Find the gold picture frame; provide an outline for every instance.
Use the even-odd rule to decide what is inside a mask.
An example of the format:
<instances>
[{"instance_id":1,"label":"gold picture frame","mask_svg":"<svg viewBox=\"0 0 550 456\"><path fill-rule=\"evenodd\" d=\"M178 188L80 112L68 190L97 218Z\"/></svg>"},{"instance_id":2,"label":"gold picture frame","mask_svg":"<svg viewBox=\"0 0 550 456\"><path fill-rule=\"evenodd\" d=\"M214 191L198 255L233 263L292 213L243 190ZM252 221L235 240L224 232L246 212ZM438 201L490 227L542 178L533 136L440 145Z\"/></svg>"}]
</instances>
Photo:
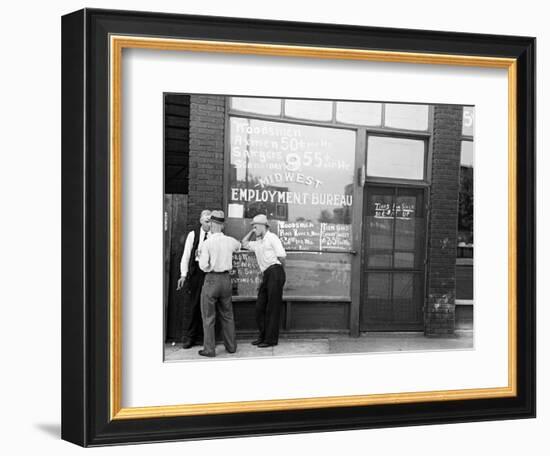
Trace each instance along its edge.
<instances>
[{"instance_id":1,"label":"gold picture frame","mask_svg":"<svg viewBox=\"0 0 550 456\"><path fill-rule=\"evenodd\" d=\"M517 250L532 233L533 225L518 231L518 207L523 212L530 202L518 197L518 191L527 186L525 173L520 177L518 160L530 160L534 148L518 140L518 134L524 137L532 133L534 119L519 109L531 106L533 95L529 77L533 73L532 60L526 61L525 55L514 55L512 50L498 50L502 40L495 38L490 52L463 53L454 51L451 43L455 34L448 33L440 36L439 49L429 50L420 32L411 50L379 49L340 47L337 42L327 45L259 42L257 37L251 36L249 41L218 39L212 31L217 21L204 17L198 23L204 25L202 35L212 35L212 39L188 37L197 26L194 18L183 16L167 17L150 13L156 33L144 26L142 15L95 10L85 10L64 17L64 52L70 62L64 75L64 98L83 92L83 83L67 82L70 66L82 64L78 57L97 58L108 63L108 73L101 86L108 89L108 103L101 108L108 108L108 141L102 157L108 162L108 206L101 226L108 225L108 264L105 269L108 276L108 298L101 310L108 316L108 324L100 331L108 337L108 352L101 375L106 383L100 393L85 388L84 395L101 400L101 411L92 418L106 421L107 426L118 426L112 435L82 423L73 431L74 425L65 425L64 438L85 445L100 445L112 442L144 441L139 435L120 425L137 421L154 423L156 419L166 420L207 416L218 417L261 413L265 416L279 412L313 411L327 414L333 409L350 408L349 413L357 413L371 406L390 407L401 404L429 403L436 411L439 403L490 400L496 404L517 403L517 415L530 416L533 412L531 384L519 383L519 378L532 377L533 361L525 362L532 352L518 356L518 345L525 347L531 336L517 330L525 320L531 328L532 294L527 300L524 290L518 293L518 277L527 272L531 280L533 252ZM122 255L122 55L125 49L241 54L303 58L356 60L506 69L508 81L508 275L508 385L504 387L293 399L140 407L122 407ZM75 374L72 369L84 375L95 366L87 359L78 365L66 359L67 373L63 380L65 386ZM202 433L194 434L181 427L171 431L174 438L190 438L194 435L220 436L224 434L206 426ZM72 401L80 390L74 385L63 399L67 417L74 416L78 408ZM90 37L74 49L67 43L86 23ZM162 32L169 20L181 21L181 36L167 36ZM147 440L168 440L166 431L152 427ZM485 416L498 417L498 412L488 408L477 415L464 413L464 420ZM389 36L385 29L364 29L365 40L376 35ZM78 180L66 185L67 189L85 187L85 169ZM532 53L533 40L518 37L517 41L524 44L524 53ZM236 34L247 25L234 19L227 20ZM470 36L470 47L482 49L480 36ZM288 29L301 28L304 36L311 32L312 24L294 25ZM64 279L65 294L77 296L77 290ZM345 37L352 33L351 29L335 27L333 31ZM302 430L289 422L273 432L289 429ZM64 333L64 344L74 342L75 334ZM66 143L86 143L86 134L84 138L68 138ZM252 426L247 430L236 430L229 435L255 433ZM64 135L72 126L68 116L63 123ZM352 427L349 419L347 424L334 425L334 430ZM528 271L517 269L520 262L531 265ZM122 33L126 26L136 30L135 34ZM71 227L71 215L67 213L64 225ZM330 429L324 420L315 429ZM368 422L363 427L376 426L371 415ZM73 164L65 157L67 153L64 146L64 157L69 170ZM101 43L95 51L90 48L92 42ZM91 326L92 338L100 338L94 332L96 327ZM406 424L407 418L403 417L395 421ZM451 418L442 412L442 422ZM274 27L275 23L267 21L265 27ZM75 252L74 262L82 262ZM531 195L533 188L523 191ZM87 315L83 303L82 316ZM446 45L449 52L441 51ZM525 255L519 261L518 254Z\"/></svg>"}]
</instances>

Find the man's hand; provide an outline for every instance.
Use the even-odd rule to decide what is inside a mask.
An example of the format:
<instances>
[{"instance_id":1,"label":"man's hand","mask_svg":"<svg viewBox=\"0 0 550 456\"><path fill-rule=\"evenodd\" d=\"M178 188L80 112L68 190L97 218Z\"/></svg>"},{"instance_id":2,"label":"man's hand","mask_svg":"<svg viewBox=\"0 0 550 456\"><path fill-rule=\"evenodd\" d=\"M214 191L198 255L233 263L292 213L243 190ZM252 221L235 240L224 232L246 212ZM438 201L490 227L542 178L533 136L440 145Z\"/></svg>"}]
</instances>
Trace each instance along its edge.
<instances>
[{"instance_id":1,"label":"man's hand","mask_svg":"<svg viewBox=\"0 0 550 456\"><path fill-rule=\"evenodd\" d=\"M177 282L177 290L180 290L182 288L186 277L184 276L183 276L179 278Z\"/></svg>"}]
</instances>

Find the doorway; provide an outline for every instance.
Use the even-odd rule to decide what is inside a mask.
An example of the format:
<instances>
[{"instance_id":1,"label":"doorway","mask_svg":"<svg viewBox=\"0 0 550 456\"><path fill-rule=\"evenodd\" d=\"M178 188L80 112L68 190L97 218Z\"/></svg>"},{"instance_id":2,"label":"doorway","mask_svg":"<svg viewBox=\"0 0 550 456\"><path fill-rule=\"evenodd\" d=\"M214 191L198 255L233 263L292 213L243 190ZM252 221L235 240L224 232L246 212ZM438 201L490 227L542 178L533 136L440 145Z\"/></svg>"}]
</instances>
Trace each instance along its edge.
<instances>
[{"instance_id":1,"label":"doorway","mask_svg":"<svg viewBox=\"0 0 550 456\"><path fill-rule=\"evenodd\" d=\"M426 224L425 189L391 185L372 185L365 186L364 203L363 234L362 291L360 318L360 331L412 331L423 330L423 318Z\"/></svg>"}]
</instances>

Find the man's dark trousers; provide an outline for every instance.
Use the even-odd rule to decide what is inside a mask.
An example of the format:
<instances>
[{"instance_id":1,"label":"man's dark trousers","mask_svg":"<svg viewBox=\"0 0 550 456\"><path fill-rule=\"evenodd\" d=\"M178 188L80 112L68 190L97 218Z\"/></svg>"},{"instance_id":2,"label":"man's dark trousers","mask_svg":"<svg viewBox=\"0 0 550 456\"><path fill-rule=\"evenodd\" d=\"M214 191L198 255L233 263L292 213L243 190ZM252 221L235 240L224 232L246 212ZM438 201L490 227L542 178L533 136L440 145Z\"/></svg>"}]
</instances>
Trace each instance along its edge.
<instances>
[{"instance_id":1,"label":"man's dark trousers","mask_svg":"<svg viewBox=\"0 0 550 456\"><path fill-rule=\"evenodd\" d=\"M277 344L278 342L283 288L286 278L284 269L280 264L276 264L269 267L264 271L262 281L259 288L256 306L256 320L259 331L259 340L268 344Z\"/></svg>"},{"instance_id":2,"label":"man's dark trousers","mask_svg":"<svg viewBox=\"0 0 550 456\"><path fill-rule=\"evenodd\" d=\"M201 293L203 286L205 275L206 274L196 266L190 276L186 278L183 287L183 296L184 301L183 310L183 319L182 328L183 334L182 343L199 343L203 338L203 324L201 316Z\"/></svg>"}]
</instances>

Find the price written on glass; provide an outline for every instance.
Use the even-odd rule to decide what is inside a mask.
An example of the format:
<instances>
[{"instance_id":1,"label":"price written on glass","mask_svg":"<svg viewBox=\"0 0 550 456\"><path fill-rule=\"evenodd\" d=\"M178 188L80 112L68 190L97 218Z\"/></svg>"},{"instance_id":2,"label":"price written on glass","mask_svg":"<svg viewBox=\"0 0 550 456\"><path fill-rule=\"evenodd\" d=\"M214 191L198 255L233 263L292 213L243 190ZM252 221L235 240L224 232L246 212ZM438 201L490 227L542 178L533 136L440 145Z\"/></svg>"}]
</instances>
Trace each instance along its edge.
<instances>
[{"instance_id":1,"label":"price written on glass","mask_svg":"<svg viewBox=\"0 0 550 456\"><path fill-rule=\"evenodd\" d=\"M278 235L285 249L294 250L322 251L327 250L337 250L346 251L351 250L352 244L351 229L351 225L344 224L308 222L293 222L279 221L277 228Z\"/></svg>"},{"instance_id":2,"label":"price written on glass","mask_svg":"<svg viewBox=\"0 0 550 456\"><path fill-rule=\"evenodd\" d=\"M319 225L312 222L293 222L279 221L277 227L279 237L285 249L294 250L317 250L319 247L320 232Z\"/></svg>"},{"instance_id":3,"label":"price written on glass","mask_svg":"<svg viewBox=\"0 0 550 456\"><path fill-rule=\"evenodd\" d=\"M351 225L347 224L321 223L320 237L321 241L321 249L334 250L351 250L352 246Z\"/></svg>"},{"instance_id":4,"label":"price written on glass","mask_svg":"<svg viewBox=\"0 0 550 456\"><path fill-rule=\"evenodd\" d=\"M329 151L334 149L334 144L329 140L324 138L318 139L302 138L302 127L290 126L252 126L242 122L235 122L232 134L231 148L232 162L239 168L247 166L247 160L252 161L254 165L248 162L248 168L256 168L263 163L270 169L297 171L304 168L333 169L351 170L352 165L344 160L332 156Z\"/></svg>"},{"instance_id":5,"label":"price written on glass","mask_svg":"<svg viewBox=\"0 0 550 456\"><path fill-rule=\"evenodd\" d=\"M296 171L302 169L302 167L310 167L328 169L335 169L347 171L351 170L351 164L341 160L332 159L327 153L306 151L301 154L295 153L290 153L286 155L286 169L290 171Z\"/></svg>"}]
</instances>

